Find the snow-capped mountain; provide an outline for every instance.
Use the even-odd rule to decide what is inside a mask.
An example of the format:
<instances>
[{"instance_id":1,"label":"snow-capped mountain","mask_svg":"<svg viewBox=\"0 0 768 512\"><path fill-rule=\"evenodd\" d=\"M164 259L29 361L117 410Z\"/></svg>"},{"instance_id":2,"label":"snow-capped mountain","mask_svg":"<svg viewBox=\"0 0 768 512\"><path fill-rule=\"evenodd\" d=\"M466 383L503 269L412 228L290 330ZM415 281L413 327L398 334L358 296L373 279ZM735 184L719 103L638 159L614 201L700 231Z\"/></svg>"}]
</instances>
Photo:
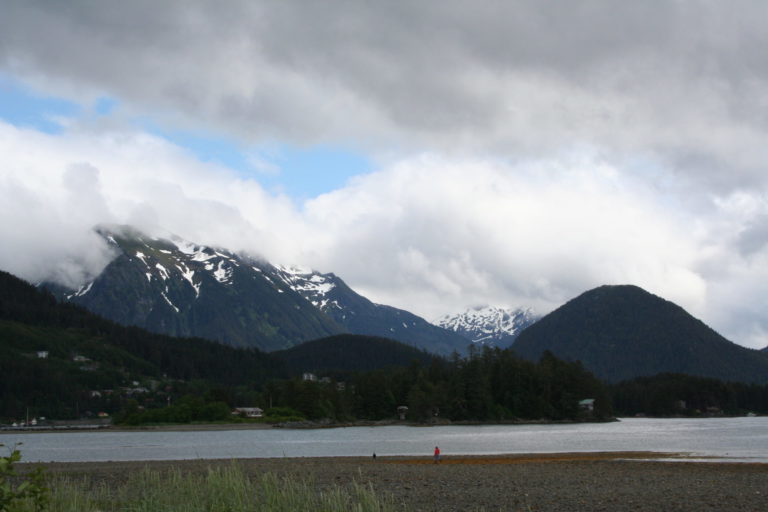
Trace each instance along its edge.
<instances>
[{"instance_id":1,"label":"snow-capped mountain","mask_svg":"<svg viewBox=\"0 0 768 512\"><path fill-rule=\"evenodd\" d=\"M452 332L429 323L424 319L404 310L380 304L376 304L352 290L345 282L333 273L320 273L307 268L278 266L276 268L284 283L303 296L313 305L351 333L384 337L396 340L435 353L448 355L455 351L464 354L469 344L465 338Z\"/></svg>"},{"instance_id":2,"label":"snow-capped mountain","mask_svg":"<svg viewBox=\"0 0 768 512\"><path fill-rule=\"evenodd\" d=\"M126 325L134 325L165 334L180 336L197 336L237 346L252 346L264 350L276 350L290 347L303 341L345 332L344 328L319 311L283 282L272 265L222 249L193 244L177 237L159 238L150 237L129 227L98 228L117 256L97 278L77 290L58 294L65 298L107 318Z\"/></svg>"},{"instance_id":3,"label":"snow-capped mountain","mask_svg":"<svg viewBox=\"0 0 768 512\"><path fill-rule=\"evenodd\" d=\"M494 346L505 348L509 347L524 329L538 320L539 318L531 308L522 308L512 309L488 306L469 308L461 313L444 316L432 322L437 326L453 331L476 344Z\"/></svg>"},{"instance_id":4,"label":"snow-capped mountain","mask_svg":"<svg viewBox=\"0 0 768 512\"><path fill-rule=\"evenodd\" d=\"M165 334L202 337L237 346L252 346L267 351L284 349L309 340L346 332L391 338L434 353L449 354L455 350L464 352L468 343L461 336L433 325L409 312L373 303L352 290L337 276L300 268L280 266L223 249L194 244L175 236L164 238L151 237L127 226L97 228L97 232L109 243L116 256L100 275L77 290L64 290L49 283L44 284L59 296L121 324L134 325Z\"/></svg>"}]
</instances>

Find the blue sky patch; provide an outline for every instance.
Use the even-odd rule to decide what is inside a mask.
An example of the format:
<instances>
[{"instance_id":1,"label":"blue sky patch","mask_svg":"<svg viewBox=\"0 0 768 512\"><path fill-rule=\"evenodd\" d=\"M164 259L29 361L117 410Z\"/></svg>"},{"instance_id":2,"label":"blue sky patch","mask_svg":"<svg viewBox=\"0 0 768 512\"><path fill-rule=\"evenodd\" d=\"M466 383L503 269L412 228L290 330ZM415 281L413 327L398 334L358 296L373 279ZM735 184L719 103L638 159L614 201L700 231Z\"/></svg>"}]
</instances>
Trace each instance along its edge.
<instances>
[{"instance_id":1,"label":"blue sky patch","mask_svg":"<svg viewBox=\"0 0 768 512\"><path fill-rule=\"evenodd\" d=\"M43 95L34 91L20 82L0 72L0 118L16 126L26 128L32 128L39 131L51 134L57 134L62 132L64 128L55 118L74 117L81 114L82 109L77 103L61 98Z\"/></svg>"},{"instance_id":2,"label":"blue sky patch","mask_svg":"<svg viewBox=\"0 0 768 512\"><path fill-rule=\"evenodd\" d=\"M266 175L266 178L275 178L284 189L287 194L299 199L308 199L340 188L353 176L368 173L373 170L372 163L362 154L340 147L323 145L303 148L287 146L282 146L274 161L280 168L280 174L275 176Z\"/></svg>"},{"instance_id":3,"label":"blue sky patch","mask_svg":"<svg viewBox=\"0 0 768 512\"><path fill-rule=\"evenodd\" d=\"M97 114L101 116L105 116L111 114L120 103L115 99L110 97L101 97L96 100L94 106L94 110Z\"/></svg>"},{"instance_id":4,"label":"blue sky patch","mask_svg":"<svg viewBox=\"0 0 768 512\"><path fill-rule=\"evenodd\" d=\"M174 131L162 129L147 118L136 121L142 129L189 151L200 161L219 164L238 172L241 176L256 180L270 192L285 194L300 202L340 188L353 176L373 171L372 163L362 154L342 147L323 145L301 147L284 144L268 144L263 147L242 145L231 139L207 133L186 131Z\"/></svg>"}]
</instances>

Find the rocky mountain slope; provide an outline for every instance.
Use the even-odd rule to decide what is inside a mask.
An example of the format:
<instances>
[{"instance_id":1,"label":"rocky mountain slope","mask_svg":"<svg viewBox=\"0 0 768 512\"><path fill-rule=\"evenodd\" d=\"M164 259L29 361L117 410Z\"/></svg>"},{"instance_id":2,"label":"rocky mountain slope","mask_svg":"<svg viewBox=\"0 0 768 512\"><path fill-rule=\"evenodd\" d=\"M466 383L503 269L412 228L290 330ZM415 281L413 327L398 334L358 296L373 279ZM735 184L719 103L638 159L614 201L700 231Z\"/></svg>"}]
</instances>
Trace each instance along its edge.
<instances>
[{"instance_id":1,"label":"rocky mountain slope","mask_svg":"<svg viewBox=\"0 0 768 512\"><path fill-rule=\"evenodd\" d=\"M522 308L512 309L489 306L469 308L463 312L456 314L443 316L433 322L437 326L455 332L475 344L507 348L512 345L521 332L540 318L529 308Z\"/></svg>"},{"instance_id":2,"label":"rocky mountain slope","mask_svg":"<svg viewBox=\"0 0 768 512\"><path fill-rule=\"evenodd\" d=\"M306 341L336 334L347 333L386 337L438 354L465 351L467 343L461 336L430 324L423 319L406 311L374 303L356 293L334 274L323 274L309 270L278 266L223 249L197 245L174 236L154 238L126 226L110 226L97 229L114 250L116 257L96 279L77 290L63 290L54 285L46 285L59 296L124 325L135 325L155 332L178 336L196 336L236 346L254 347L268 351L285 349Z\"/></svg>"},{"instance_id":3,"label":"rocky mountain slope","mask_svg":"<svg viewBox=\"0 0 768 512\"><path fill-rule=\"evenodd\" d=\"M601 378L614 382L640 376L649 376L664 372L677 373L735 381L764 383L768 382L768 357L762 352L748 349L732 343L678 306L638 287L637 286L603 286L589 291L573 299L526 329L515 342L514 349L521 356L534 360L538 359L544 351L550 351L559 358L582 362L586 368Z\"/></svg>"},{"instance_id":4,"label":"rocky mountain slope","mask_svg":"<svg viewBox=\"0 0 768 512\"><path fill-rule=\"evenodd\" d=\"M122 324L139 326L155 332L177 336L196 336L242 347L250 346L269 351L287 348L303 341L345 332L344 328L319 311L277 277L271 265L220 249L193 244L175 237L167 239L154 238L127 227L99 228L117 255L98 277L78 290L64 294L66 299L100 315Z\"/></svg>"}]
</instances>

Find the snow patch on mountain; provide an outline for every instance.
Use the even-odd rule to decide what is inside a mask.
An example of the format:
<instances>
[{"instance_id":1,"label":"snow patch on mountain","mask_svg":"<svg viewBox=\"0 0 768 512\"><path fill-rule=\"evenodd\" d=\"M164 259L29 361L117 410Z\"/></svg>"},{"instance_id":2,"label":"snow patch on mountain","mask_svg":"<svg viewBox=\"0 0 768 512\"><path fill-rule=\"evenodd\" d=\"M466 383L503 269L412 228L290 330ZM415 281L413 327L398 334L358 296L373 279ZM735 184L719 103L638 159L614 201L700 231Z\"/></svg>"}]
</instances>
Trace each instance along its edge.
<instances>
[{"instance_id":1,"label":"snow patch on mountain","mask_svg":"<svg viewBox=\"0 0 768 512\"><path fill-rule=\"evenodd\" d=\"M201 283L195 283L193 279L195 272L182 263L176 265L181 274L184 279L188 281L195 291L196 297L198 299L200 292L200 287Z\"/></svg>"},{"instance_id":2,"label":"snow patch on mountain","mask_svg":"<svg viewBox=\"0 0 768 512\"><path fill-rule=\"evenodd\" d=\"M225 261L219 261L216 269L213 274L217 281L223 284L231 284L232 273L232 269L226 266Z\"/></svg>"},{"instance_id":3,"label":"snow patch on mountain","mask_svg":"<svg viewBox=\"0 0 768 512\"><path fill-rule=\"evenodd\" d=\"M290 288L306 297L311 295L316 301L319 297L323 297L336 287L331 274L321 274L305 267L276 265L275 267L278 271L278 275Z\"/></svg>"},{"instance_id":4,"label":"snow patch on mountain","mask_svg":"<svg viewBox=\"0 0 768 512\"><path fill-rule=\"evenodd\" d=\"M174 309L176 313L179 313L180 311L178 307L174 305L172 301L168 298L165 292L161 292L162 297L163 297L168 304Z\"/></svg>"},{"instance_id":5,"label":"snow patch on mountain","mask_svg":"<svg viewBox=\"0 0 768 512\"><path fill-rule=\"evenodd\" d=\"M69 300L73 297L78 297L82 296L86 294L90 291L93 284L93 282L90 282L82 286L73 294L67 296L68 301Z\"/></svg>"},{"instance_id":6,"label":"snow patch on mountain","mask_svg":"<svg viewBox=\"0 0 768 512\"><path fill-rule=\"evenodd\" d=\"M198 253L198 246L190 242L174 236L170 240L178 249L181 252L188 255L192 255Z\"/></svg>"},{"instance_id":7,"label":"snow patch on mountain","mask_svg":"<svg viewBox=\"0 0 768 512\"><path fill-rule=\"evenodd\" d=\"M136 257L140 259L144 264L145 266L149 267L148 263L147 263L145 254L139 251L136 252Z\"/></svg>"},{"instance_id":8,"label":"snow patch on mountain","mask_svg":"<svg viewBox=\"0 0 768 512\"><path fill-rule=\"evenodd\" d=\"M155 268L158 270L163 281L165 281L169 278L169 274L167 269L161 264L160 263L156 263Z\"/></svg>"}]
</instances>

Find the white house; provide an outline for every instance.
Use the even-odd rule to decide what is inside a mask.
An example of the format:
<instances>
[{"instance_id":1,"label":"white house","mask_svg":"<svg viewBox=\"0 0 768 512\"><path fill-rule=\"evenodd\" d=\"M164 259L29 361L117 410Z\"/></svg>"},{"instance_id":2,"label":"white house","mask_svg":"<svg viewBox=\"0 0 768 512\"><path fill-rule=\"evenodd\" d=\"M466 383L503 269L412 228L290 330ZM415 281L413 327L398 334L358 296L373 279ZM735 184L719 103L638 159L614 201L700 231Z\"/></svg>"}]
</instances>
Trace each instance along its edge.
<instances>
[{"instance_id":1,"label":"white house","mask_svg":"<svg viewBox=\"0 0 768 512\"><path fill-rule=\"evenodd\" d=\"M259 418L263 416L263 409L256 407L236 407L232 412L233 415L241 415L247 418Z\"/></svg>"},{"instance_id":2,"label":"white house","mask_svg":"<svg viewBox=\"0 0 768 512\"><path fill-rule=\"evenodd\" d=\"M579 402L579 409L586 411L591 412L594 410L594 405L595 399L589 398L588 399L584 399L580 401Z\"/></svg>"}]
</instances>

